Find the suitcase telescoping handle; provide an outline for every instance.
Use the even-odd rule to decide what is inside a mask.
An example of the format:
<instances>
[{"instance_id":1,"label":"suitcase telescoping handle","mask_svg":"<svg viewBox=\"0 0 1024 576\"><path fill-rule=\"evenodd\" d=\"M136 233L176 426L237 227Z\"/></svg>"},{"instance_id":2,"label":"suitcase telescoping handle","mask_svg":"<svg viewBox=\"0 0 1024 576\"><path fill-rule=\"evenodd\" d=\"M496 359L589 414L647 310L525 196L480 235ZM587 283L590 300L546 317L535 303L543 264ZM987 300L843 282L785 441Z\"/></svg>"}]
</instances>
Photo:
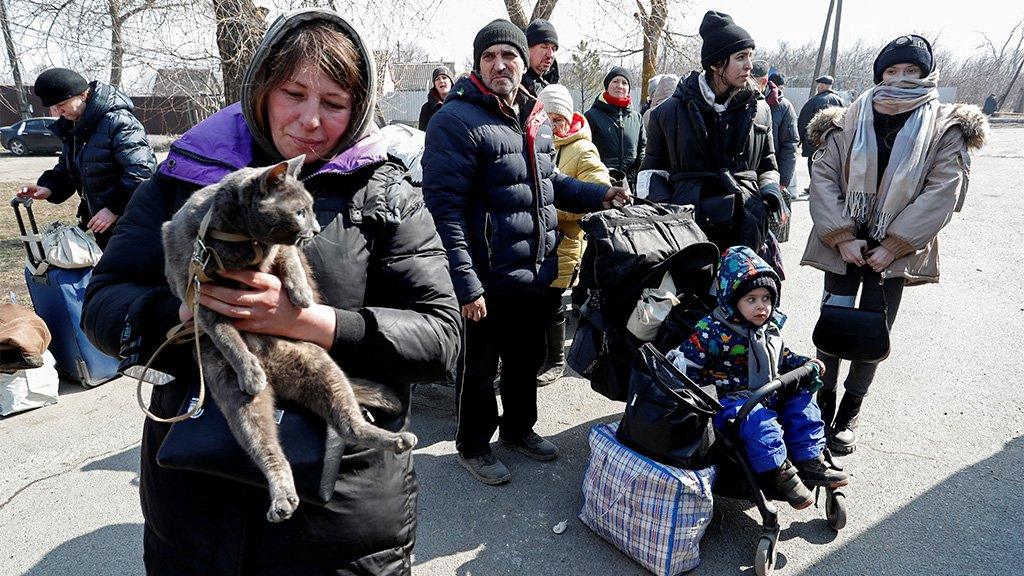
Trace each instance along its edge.
<instances>
[{"instance_id":1,"label":"suitcase telescoping handle","mask_svg":"<svg viewBox=\"0 0 1024 576\"><path fill-rule=\"evenodd\" d=\"M33 269L38 269L43 262L43 258L45 253L42 242L42 237L39 233L38 227L31 207L33 202L33 198L27 198L15 197L11 202L20 231L29 262ZM30 231L26 229L25 222L21 213L20 206L24 206L30 227ZM37 247L38 252L34 252L32 248L33 242Z\"/></svg>"}]
</instances>

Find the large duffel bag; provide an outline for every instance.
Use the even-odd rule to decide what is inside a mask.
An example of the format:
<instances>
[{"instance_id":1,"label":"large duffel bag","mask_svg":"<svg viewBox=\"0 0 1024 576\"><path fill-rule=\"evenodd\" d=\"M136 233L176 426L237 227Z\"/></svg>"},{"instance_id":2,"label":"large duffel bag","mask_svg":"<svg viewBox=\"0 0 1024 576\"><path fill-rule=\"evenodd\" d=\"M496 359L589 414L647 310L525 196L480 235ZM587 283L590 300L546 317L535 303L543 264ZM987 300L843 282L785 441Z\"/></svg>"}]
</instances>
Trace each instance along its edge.
<instances>
[{"instance_id":1,"label":"large duffel bag","mask_svg":"<svg viewBox=\"0 0 1024 576\"><path fill-rule=\"evenodd\" d=\"M717 473L714 465L693 471L660 464L622 445L616 438L616 424L596 424L589 432L591 454L581 488L583 502L579 517L589 528L656 575L675 576L699 566L700 561L699 543L712 517L713 507L712 487Z\"/></svg>"}]
</instances>

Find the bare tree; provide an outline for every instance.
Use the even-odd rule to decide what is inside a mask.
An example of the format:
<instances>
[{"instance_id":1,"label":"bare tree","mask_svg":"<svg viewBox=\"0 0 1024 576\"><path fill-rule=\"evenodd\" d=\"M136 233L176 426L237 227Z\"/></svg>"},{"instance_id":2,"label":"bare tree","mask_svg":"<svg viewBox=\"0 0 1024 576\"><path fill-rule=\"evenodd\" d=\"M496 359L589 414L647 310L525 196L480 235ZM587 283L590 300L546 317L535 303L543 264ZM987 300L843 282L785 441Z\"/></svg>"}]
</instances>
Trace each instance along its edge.
<instances>
[{"instance_id":1,"label":"bare tree","mask_svg":"<svg viewBox=\"0 0 1024 576\"><path fill-rule=\"evenodd\" d=\"M573 50L572 59L573 66L570 68L570 72L561 79L561 83L573 90L578 90L581 108L585 108L588 102L597 96L602 89L601 83L604 73L604 65L601 58L600 52L590 47L586 40L581 40Z\"/></svg>"},{"instance_id":2,"label":"bare tree","mask_svg":"<svg viewBox=\"0 0 1024 576\"><path fill-rule=\"evenodd\" d=\"M19 113L22 119L26 119L30 117L30 112L21 75L19 62L11 33L6 6L6 0L0 0L0 24L1 25L8 57L12 70L18 101L19 109Z\"/></svg>"},{"instance_id":3,"label":"bare tree","mask_svg":"<svg viewBox=\"0 0 1024 576\"><path fill-rule=\"evenodd\" d=\"M641 100L645 100L649 97L648 90L648 82L655 74L660 42L664 31L668 15L667 0L650 0L650 9L646 8L643 2L636 0L638 12L635 16L639 21L643 32L643 54L641 80Z\"/></svg>"},{"instance_id":4,"label":"bare tree","mask_svg":"<svg viewBox=\"0 0 1024 576\"><path fill-rule=\"evenodd\" d=\"M556 7L558 0L538 0L534 6L529 19L527 19L522 0L504 0L510 21L525 30L529 23L537 19L550 19L551 15Z\"/></svg>"},{"instance_id":5,"label":"bare tree","mask_svg":"<svg viewBox=\"0 0 1024 576\"><path fill-rule=\"evenodd\" d=\"M213 0L213 7L216 20L216 41L221 60L221 68L223 79L225 105L240 100L243 79L246 69L254 54L265 31L267 10L255 6L252 0Z\"/></svg>"}]
</instances>

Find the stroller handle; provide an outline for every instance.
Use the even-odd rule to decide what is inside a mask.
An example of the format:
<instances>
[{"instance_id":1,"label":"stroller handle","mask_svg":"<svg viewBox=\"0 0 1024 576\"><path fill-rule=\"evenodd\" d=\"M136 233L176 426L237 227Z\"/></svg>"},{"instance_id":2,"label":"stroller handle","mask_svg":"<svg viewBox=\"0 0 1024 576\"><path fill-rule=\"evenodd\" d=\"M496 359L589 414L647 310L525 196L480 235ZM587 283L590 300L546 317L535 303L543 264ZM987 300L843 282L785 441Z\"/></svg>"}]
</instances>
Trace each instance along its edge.
<instances>
[{"instance_id":1,"label":"stroller handle","mask_svg":"<svg viewBox=\"0 0 1024 576\"><path fill-rule=\"evenodd\" d=\"M787 373L779 376L753 391L751 395L745 402L735 417L736 422L742 422L749 414L757 404L770 394L789 387L797 382L802 378L812 373L814 365L811 361L802 366Z\"/></svg>"}]
</instances>

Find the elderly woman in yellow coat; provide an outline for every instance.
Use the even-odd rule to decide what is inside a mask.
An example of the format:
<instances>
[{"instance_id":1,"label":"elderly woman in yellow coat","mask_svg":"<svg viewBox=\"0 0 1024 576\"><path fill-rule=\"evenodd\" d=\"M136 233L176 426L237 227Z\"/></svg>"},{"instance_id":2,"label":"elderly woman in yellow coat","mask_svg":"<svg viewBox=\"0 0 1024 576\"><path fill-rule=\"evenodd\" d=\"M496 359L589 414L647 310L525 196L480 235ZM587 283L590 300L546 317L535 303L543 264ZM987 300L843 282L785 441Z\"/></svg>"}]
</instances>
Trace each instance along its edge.
<instances>
[{"instance_id":1,"label":"elderly woman in yellow coat","mask_svg":"<svg viewBox=\"0 0 1024 576\"><path fill-rule=\"evenodd\" d=\"M610 185L609 171L601 162L598 150L591 140L591 130L584 115L575 111L569 90L562 85L553 84L544 88L538 96L553 125L556 164L560 172L583 181ZM538 376L538 386L544 386L555 381L563 375L565 366L564 349L566 319L561 304L564 291L577 285L580 262L585 245L583 233L577 221L583 216L558 210L558 229L561 236L557 250L559 262L559 275L548 290L548 302L552 320L547 333L547 359Z\"/></svg>"}]
</instances>

